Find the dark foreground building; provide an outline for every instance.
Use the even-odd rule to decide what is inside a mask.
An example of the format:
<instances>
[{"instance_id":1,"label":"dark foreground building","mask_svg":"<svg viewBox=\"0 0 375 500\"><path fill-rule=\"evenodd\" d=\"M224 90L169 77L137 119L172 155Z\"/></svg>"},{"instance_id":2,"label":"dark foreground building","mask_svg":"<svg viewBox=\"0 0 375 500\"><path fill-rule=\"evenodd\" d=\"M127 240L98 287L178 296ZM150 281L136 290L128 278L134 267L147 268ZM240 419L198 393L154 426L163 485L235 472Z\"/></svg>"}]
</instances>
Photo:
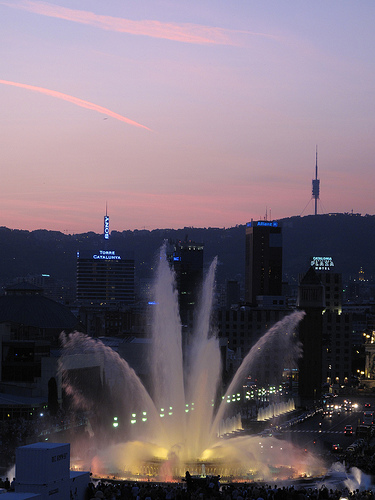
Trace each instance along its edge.
<instances>
[{"instance_id":1,"label":"dark foreground building","mask_svg":"<svg viewBox=\"0 0 375 500\"><path fill-rule=\"evenodd\" d=\"M182 324L187 326L191 326L193 319L193 314L202 282L203 278L203 244L197 243L186 239L183 241L170 241L167 251L167 256L168 260L175 271L179 302L180 313Z\"/></svg>"},{"instance_id":2,"label":"dark foreground building","mask_svg":"<svg viewBox=\"0 0 375 500\"><path fill-rule=\"evenodd\" d=\"M57 404L57 370L59 337L62 331L68 333L80 328L78 320L67 307L48 298L43 296L43 290L29 283L21 283L7 288L5 295L0 297L0 419L5 416L12 417L28 415L30 408L42 406L46 404Z\"/></svg>"},{"instance_id":3,"label":"dark foreground building","mask_svg":"<svg viewBox=\"0 0 375 500\"><path fill-rule=\"evenodd\" d=\"M299 394L302 400L318 399L320 396L322 385L322 330L323 322L322 315L325 305L325 301L324 288L319 277L312 266L300 281L298 291L298 307L306 313L299 326L299 338L302 344L303 350L303 355L299 363Z\"/></svg>"},{"instance_id":4,"label":"dark foreground building","mask_svg":"<svg viewBox=\"0 0 375 500\"><path fill-rule=\"evenodd\" d=\"M246 228L245 298L246 302L253 306L257 306L257 297L264 296L282 296L282 234L280 224L276 221L252 221L247 223Z\"/></svg>"}]
</instances>

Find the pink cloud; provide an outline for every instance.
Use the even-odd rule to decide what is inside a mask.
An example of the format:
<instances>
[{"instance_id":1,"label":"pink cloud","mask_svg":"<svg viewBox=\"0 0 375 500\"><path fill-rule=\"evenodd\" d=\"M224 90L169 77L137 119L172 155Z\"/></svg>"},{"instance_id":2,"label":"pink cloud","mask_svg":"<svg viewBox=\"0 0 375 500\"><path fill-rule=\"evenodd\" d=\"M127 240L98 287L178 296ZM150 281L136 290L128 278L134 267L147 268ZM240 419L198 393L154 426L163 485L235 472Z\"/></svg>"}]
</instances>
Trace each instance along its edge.
<instances>
[{"instance_id":1,"label":"pink cloud","mask_svg":"<svg viewBox=\"0 0 375 500\"><path fill-rule=\"evenodd\" d=\"M21 83L14 82L5 80L0 80L0 84L9 85L37 92L53 97L64 100L76 105L84 108L93 110L105 115L126 123L131 125L145 129L151 131L149 128L132 120L112 111L108 109L90 102L62 93L52 90L44 88Z\"/></svg>"},{"instance_id":2,"label":"pink cloud","mask_svg":"<svg viewBox=\"0 0 375 500\"><path fill-rule=\"evenodd\" d=\"M236 30L232 30L189 23L165 23L154 20L142 20L138 21L97 14L87 11L75 10L64 7L53 5L46 2L27 0L13 0L12 2L0 1L0 4L41 15L89 25L100 29L164 39L181 42L196 44L238 45L233 37L239 34L253 35L273 38L277 37L267 34Z\"/></svg>"}]
</instances>

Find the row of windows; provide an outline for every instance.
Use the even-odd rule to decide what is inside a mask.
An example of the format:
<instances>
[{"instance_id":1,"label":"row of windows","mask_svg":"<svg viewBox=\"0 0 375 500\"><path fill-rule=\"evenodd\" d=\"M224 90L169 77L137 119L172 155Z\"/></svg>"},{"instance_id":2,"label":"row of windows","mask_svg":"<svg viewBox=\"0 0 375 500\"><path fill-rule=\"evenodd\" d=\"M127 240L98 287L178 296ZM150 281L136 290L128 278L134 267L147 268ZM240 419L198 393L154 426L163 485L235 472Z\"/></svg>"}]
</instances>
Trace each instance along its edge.
<instances>
[{"instance_id":1,"label":"row of windows","mask_svg":"<svg viewBox=\"0 0 375 500\"><path fill-rule=\"evenodd\" d=\"M251 322L256 321L260 322L265 320L270 321L272 315L272 320L277 321L286 315L284 311L281 315L280 311L251 311L245 311L227 310L225 311L219 311L219 321L224 321L224 312L225 314L225 321L230 321Z\"/></svg>"},{"instance_id":2,"label":"row of windows","mask_svg":"<svg viewBox=\"0 0 375 500\"><path fill-rule=\"evenodd\" d=\"M340 326L336 326L336 331L342 331L342 328ZM332 326L329 326L328 324L327 329L328 331L332 331ZM344 330L347 331L349 330L349 325L345 325L345 326Z\"/></svg>"},{"instance_id":3,"label":"row of windows","mask_svg":"<svg viewBox=\"0 0 375 500\"><path fill-rule=\"evenodd\" d=\"M329 312L325 314L324 317L327 318L327 322L328 322L343 323L341 322L349 323L350 321L350 315L348 314L343 314L339 315L330 313Z\"/></svg>"},{"instance_id":4,"label":"row of windows","mask_svg":"<svg viewBox=\"0 0 375 500\"><path fill-rule=\"evenodd\" d=\"M340 371L340 367L337 363L335 366L334 372L332 372L332 370L327 371L327 377L330 377L335 376L335 373L340 373L338 372L342 371L344 372L344 376L346 377L348 376L347 373L350 373L350 366L347 364L343 365Z\"/></svg>"}]
</instances>

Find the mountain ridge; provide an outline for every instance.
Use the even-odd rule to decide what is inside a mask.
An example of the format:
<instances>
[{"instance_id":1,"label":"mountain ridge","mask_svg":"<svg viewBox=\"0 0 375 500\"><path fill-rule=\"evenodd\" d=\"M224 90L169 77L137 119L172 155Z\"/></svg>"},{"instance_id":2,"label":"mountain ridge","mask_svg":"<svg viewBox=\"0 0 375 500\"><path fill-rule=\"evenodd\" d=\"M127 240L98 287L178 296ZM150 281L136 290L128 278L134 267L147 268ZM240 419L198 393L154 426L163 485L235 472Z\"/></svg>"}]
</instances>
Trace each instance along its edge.
<instances>
[{"instance_id":1,"label":"mountain ridge","mask_svg":"<svg viewBox=\"0 0 375 500\"><path fill-rule=\"evenodd\" d=\"M375 261L374 257L375 239L375 215L345 214L334 214L301 216L279 219L283 235L283 272L285 280L296 280L299 274L307 271L312 256L331 256L335 264L335 270L342 273L344 278L357 277L361 266L364 270L366 278L375 278ZM1 226L0 231L0 282L3 286L15 278L28 275L49 274L57 279L75 283L76 251L98 250L104 243L103 235L92 232L70 235L55 231L41 229L32 231L12 229ZM158 250L165 239L182 240L187 239L204 244L204 258L206 266L217 254L219 263L217 273L218 283L230 279L243 280L245 261L245 223L229 228L201 228L187 227L179 229L129 230L111 232L109 245L119 253L132 252L134 256L137 278L148 278L152 276L152 271Z\"/></svg>"}]
</instances>

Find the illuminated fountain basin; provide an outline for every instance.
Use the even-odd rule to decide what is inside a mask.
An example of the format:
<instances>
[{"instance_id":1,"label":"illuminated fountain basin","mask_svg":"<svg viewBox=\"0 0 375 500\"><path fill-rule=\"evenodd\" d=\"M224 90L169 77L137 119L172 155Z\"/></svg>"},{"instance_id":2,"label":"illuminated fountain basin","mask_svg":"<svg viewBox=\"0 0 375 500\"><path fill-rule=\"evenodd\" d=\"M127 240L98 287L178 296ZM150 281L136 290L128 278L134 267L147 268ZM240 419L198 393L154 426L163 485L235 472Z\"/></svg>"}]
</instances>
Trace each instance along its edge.
<instances>
[{"instance_id":1,"label":"illuminated fountain basin","mask_svg":"<svg viewBox=\"0 0 375 500\"><path fill-rule=\"evenodd\" d=\"M293 399L291 399L286 402L273 403L269 404L266 408L260 408L258 412L257 419L259 421L265 421L277 416L290 412L295 410L295 404Z\"/></svg>"},{"instance_id":2,"label":"illuminated fountain basin","mask_svg":"<svg viewBox=\"0 0 375 500\"><path fill-rule=\"evenodd\" d=\"M79 445L80 455L85 455L86 464L94 474L133 478L151 477L160 480L172 480L184 476L187 469L192 474L220 474L223 478L250 479L272 479L298 476L302 474L317 475L324 471L317 459L290 444L271 437L260 439L256 436L238 436L228 439L220 438L222 427L233 415L227 414L230 407L227 403L228 396L237 391L265 349L274 346L280 358L292 364L292 358L300 354L300 348L296 345L294 332L305 313L295 312L276 323L252 348L237 371L223 398L218 401L217 395L221 379L221 357L218 339L211 329L211 319L216 261L212 263L203 285L195 328L183 357L181 325L174 276L165 257L164 247L161 252L154 289L154 315L152 325L152 349L150 364L153 386L149 393L131 367L115 352L101 343L80 333L74 333L62 338L64 350L59 362L64 388L75 408L89 410L94 416L90 442ZM102 366L101 389L92 386L92 377L82 383L74 370L70 370L73 362L88 356L92 365ZM114 414L119 427L110 429ZM280 376L285 364L280 364Z\"/></svg>"}]
</instances>

